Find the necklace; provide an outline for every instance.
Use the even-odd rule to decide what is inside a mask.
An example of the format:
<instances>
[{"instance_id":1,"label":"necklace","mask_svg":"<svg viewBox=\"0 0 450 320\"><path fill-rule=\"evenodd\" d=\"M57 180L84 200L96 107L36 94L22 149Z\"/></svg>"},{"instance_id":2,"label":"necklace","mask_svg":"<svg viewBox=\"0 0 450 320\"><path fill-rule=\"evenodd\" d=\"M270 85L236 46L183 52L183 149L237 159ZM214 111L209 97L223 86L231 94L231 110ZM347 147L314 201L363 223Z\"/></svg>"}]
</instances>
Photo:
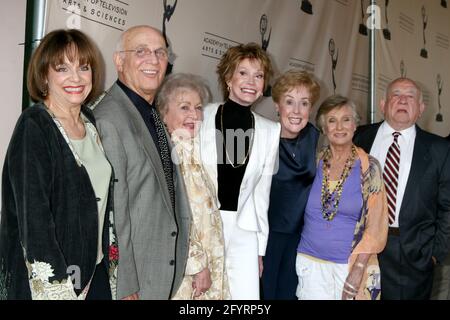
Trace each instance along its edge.
<instances>
[{"instance_id":1,"label":"necklace","mask_svg":"<svg viewBox=\"0 0 450 320\"><path fill-rule=\"evenodd\" d=\"M353 144L351 154L347 159L346 162L336 186L332 193L330 192L329 187L330 160L331 156L331 151L329 146L324 153L323 162L322 173L323 175L321 193L322 215L325 220L330 221L334 218L337 212L339 204L342 194L343 190L343 186L350 172L357 155L356 148Z\"/></svg>"},{"instance_id":2,"label":"necklace","mask_svg":"<svg viewBox=\"0 0 450 320\"><path fill-rule=\"evenodd\" d=\"M253 114L251 114L252 124L251 131L250 144L248 150L242 163L235 165L230 159L227 150L225 139L225 135L223 123L223 111L224 107L225 106L221 105L221 130L223 138L223 142L226 156L226 158L228 162L233 168L237 168L241 167L246 164L247 160L249 156L253 145L254 137L254 126L255 128L254 118Z\"/></svg>"},{"instance_id":3,"label":"necklace","mask_svg":"<svg viewBox=\"0 0 450 320\"><path fill-rule=\"evenodd\" d=\"M285 141L286 149L288 149L288 152L288 153L292 155L293 158L296 158L296 152L299 140L300 140L299 136L297 136L295 144L292 150L290 150L289 149L291 149L291 142L290 144L289 139L285 138Z\"/></svg>"}]
</instances>

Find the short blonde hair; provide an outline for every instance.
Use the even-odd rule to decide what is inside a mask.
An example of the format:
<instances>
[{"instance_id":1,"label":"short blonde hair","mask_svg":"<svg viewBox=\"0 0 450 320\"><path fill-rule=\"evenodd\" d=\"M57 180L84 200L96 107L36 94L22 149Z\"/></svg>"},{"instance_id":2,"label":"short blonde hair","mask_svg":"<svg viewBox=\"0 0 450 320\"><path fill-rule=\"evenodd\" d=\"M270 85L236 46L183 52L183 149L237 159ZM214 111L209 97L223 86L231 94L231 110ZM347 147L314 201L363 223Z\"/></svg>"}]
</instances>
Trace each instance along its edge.
<instances>
[{"instance_id":1,"label":"short blonde hair","mask_svg":"<svg viewBox=\"0 0 450 320\"><path fill-rule=\"evenodd\" d=\"M88 103L96 99L101 92L103 83L103 74L104 70L98 50L90 39L81 31L74 29L65 30L59 29L49 33L42 39L40 44L32 55L27 72L27 88L31 98L34 102L45 101L48 90L47 79L50 66L54 70L58 64L63 64L65 55L71 63L74 59L78 59L80 64L89 64L92 71L92 89L84 103Z\"/></svg>"},{"instance_id":2,"label":"short blonde hair","mask_svg":"<svg viewBox=\"0 0 450 320\"><path fill-rule=\"evenodd\" d=\"M332 95L324 100L321 105L320 105L316 115L316 125L322 133L324 133L323 129L325 125L325 116L331 111L335 109L339 109L345 106L347 106L351 108L354 121L356 125L359 125L360 118L357 112L355 103L348 98L340 95Z\"/></svg>"},{"instance_id":3,"label":"short blonde hair","mask_svg":"<svg viewBox=\"0 0 450 320\"><path fill-rule=\"evenodd\" d=\"M229 94L227 82L231 79L239 63L245 59L255 60L261 63L264 73L264 92L267 88L273 75L273 69L271 61L267 53L256 43L249 43L247 44L242 44L229 48L222 57L217 67L216 71L218 75L219 83L224 99L227 99Z\"/></svg>"},{"instance_id":4,"label":"short blonde hair","mask_svg":"<svg viewBox=\"0 0 450 320\"><path fill-rule=\"evenodd\" d=\"M320 95L320 86L318 82L313 79L312 75L305 71L300 71L292 69L283 74L275 80L272 90L272 98L275 103L279 103L283 94L294 88L299 87L305 87L308 91L310 95L310 101L313 106L318 99Z\"/></svg>"}]
</instances>

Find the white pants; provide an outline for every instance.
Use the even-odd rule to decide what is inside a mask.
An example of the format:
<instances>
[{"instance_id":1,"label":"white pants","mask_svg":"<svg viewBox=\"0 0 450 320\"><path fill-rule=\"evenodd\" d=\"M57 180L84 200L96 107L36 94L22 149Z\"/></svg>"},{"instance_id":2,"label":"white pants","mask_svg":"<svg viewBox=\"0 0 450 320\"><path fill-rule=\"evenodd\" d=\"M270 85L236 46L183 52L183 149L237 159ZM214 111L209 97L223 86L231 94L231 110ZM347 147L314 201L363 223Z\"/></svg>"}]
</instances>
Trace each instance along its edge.
<instances>
[{"instance_id":1,"label":"white pants","mask_svg":"<svg viewBox=\"0 0 450 320\"><path fill-rule=\"evenodd\" d=\"M348 264L340 264L332 262L321 262L317 260L309 258L299 253L296 260L296 270L298 277L298 284L296 294L299 300L341 300L344 284L348 274Z\"/></svg>"},{"instance_id":2,"label":"white pants","mask_svg":"<svg viewBox=\"0 0 450 320\"><path fill-rule=\"evenodd\" d=\"M226 269L229 281L231 296L233 300L259 300L259 277L258 254L258 249L257 236L256 232L244 230L238 227L236 221L237 213L232 211L228 211L220 210L223 226L225 246L225 255Z\"/></svg>"}]
</instances>

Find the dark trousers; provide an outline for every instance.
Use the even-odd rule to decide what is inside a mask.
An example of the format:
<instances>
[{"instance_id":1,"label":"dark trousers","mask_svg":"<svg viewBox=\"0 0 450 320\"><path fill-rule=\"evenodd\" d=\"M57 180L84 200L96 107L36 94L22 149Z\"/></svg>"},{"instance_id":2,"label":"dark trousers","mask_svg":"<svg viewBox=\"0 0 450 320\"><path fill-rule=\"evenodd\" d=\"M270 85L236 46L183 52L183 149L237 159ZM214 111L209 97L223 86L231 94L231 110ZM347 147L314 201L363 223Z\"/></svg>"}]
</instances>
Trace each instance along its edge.
<instances>
[{"instance_id":1,"label":"dark trousers","mask_svg":"<svg viewBox=\"0 0 450 320\"><path fill-rule=\"evenodd\" d=\"M111 290L110 287L108 273L105 265L105 261L103 259L102 262L97 265L91 283L88 293L85 300L112 300Z\"/></svg>"},{"instance_id":2,"label":"dark trousers","mask_svg":"<svg viewBox=\"0 0 450 320\"><path fill-rule=\"evenodd\" d=\"M381 300L426 300L430 299L433 280L433 269L431 263L429 270L418 270L411 265L406 259L401 248L400 237L395 235L389 235L386 247L378 257L380 266L381 276Z\"/></svg>"},{"instance_id":3,"label":"dark trousers","mask_svg":"<svg viewBox=\"0 0 450 320\"><path fill-rule=\"evenodd\" d=\"M300 238L300 234L288 234L276 232L269 232L268 242L264 259L264 266L262 278L262 287L263 299L268 300L297 300L296 294L296 290L298 283L298 278L296 272L296 266L297 248Z\"/></svg>"}]
</instances>

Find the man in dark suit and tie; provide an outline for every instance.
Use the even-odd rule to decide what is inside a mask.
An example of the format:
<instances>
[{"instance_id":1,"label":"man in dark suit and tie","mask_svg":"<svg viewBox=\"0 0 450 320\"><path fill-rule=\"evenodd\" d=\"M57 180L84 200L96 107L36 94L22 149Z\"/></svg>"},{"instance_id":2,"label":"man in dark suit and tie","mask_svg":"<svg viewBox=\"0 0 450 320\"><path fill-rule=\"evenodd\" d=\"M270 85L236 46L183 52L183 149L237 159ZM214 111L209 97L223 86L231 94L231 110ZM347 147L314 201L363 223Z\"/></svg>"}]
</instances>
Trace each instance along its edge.
<instances>
[{"instance_id":1,"label":"man in dark suit and tie","mask_svg":"<svg viewBox=\"0 0 450 320\"><path fill-rule=\"evenodd\" d=\"M406 78L399 78L389 84L385 99L381 101L380 106L385 120L380 123L359 127L355 135L354 142L379 160L384 172L384 177L388 200L390 223L388 241L385 249L379 256L381 275L381 298L387 300L414 299L430 299L434 266L443 261L449 252L450 238L450 144L443 138L420 129L416 123L425 109L420 88L414 81Z\"/></svg>"}]
</instances>

